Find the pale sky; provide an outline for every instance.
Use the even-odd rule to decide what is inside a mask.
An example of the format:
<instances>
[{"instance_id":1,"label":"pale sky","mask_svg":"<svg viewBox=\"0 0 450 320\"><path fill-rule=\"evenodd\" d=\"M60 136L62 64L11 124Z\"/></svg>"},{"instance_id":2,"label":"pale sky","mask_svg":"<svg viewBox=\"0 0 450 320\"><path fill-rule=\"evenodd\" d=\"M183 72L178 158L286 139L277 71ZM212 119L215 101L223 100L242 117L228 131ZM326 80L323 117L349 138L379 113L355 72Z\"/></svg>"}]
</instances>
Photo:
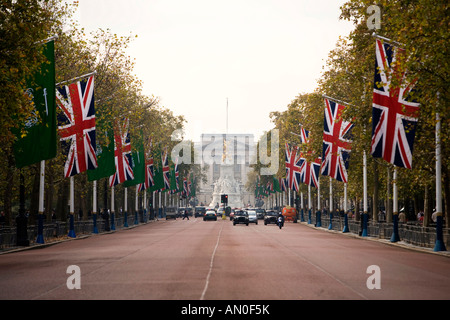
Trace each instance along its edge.
<instances>
[{"instance_id":1,"label":"pale sky","mask_svg":"<svg viewBox=\"0 0 450 320\"><path fill-rule=\"evenodd\" d=\"M143 83L143 93L149 96L154 95L160 98L161 105L173 111L174 115L184 115L188 122L185 127L186 138L199 142L201 133L226 133L226 109L228 97L228 133L253 133L256 140L266 130L273 128L269 115L271 111L285 111L289 103L300 93L312 92L316 87L329 52L334 48L339 36L347 36L354 27L350 22L339 20L340 7L346 0L228 0L224 1L208 0L80 0L77 16L81 27L89 31L108 28L119 35L137 35L127 52L136 60L135 74Z\"/></svg>"}]
</instances>

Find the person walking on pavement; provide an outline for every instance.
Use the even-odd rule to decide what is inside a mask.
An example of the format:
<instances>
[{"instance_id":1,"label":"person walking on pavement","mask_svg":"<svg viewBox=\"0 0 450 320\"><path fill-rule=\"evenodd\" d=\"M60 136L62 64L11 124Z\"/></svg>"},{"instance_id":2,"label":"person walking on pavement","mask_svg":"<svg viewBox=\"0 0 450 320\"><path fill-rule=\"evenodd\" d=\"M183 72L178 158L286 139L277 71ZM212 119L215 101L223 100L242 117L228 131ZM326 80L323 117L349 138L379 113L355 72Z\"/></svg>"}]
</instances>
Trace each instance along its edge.
<instances>
[{"instance_id":1,"label":"person walking on pavement","mask_svg":"<svg viewBox=\"0 0 450 320\"><path fill-rule=\"evenodd\" d=\"M186 217L188 221L189 219L188 212L189 211L185 210L184 211L183 221Z\"/></svg>"}]
</instances>

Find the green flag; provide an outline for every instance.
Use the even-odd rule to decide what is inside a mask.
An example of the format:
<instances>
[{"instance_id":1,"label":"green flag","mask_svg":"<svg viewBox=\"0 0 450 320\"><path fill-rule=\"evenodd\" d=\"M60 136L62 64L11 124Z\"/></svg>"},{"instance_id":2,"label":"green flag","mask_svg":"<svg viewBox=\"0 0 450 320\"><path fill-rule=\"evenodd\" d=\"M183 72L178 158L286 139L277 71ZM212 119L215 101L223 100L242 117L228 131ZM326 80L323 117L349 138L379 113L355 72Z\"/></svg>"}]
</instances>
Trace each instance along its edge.
<instances>
[{"instance_id":1,"label":"green flag","mask_svg":"<svg viewBox=\"0 0 450 320\"><path fill-rule=\"evenodd\" d=\"M255 199L259 197L260 195L259 180L259 176L257 176L255 184Z\"/></svg>"},{"instance_id":2,"label":"green flag","mask_svg":"<svg viewBox=\"0 0 450 320\"><path fill-rule=\"evenodd\" d=\"M128 180L123 183L124 187L128 187L138 185L136 184L144 183L145 181L145 156L144 147L142 143L141 143L138 150L132 154L133 168L134 179L132 180Z\"/></svg>"},{"instance_id":3,"label":"green flag","mask_svg":"<svg viewBox=\"0 0 450 320\"><path fill-rule=\"evenodd\" d=\"M273 177L273 191L276 192L282 192L281 189L279 182L279 181L274 175Z\"/></svg>"},{"instance_id":4,"label":"green flag","mask_svg":"<svg viewBox=\"0 0 450 320\"><path fill-rule=\"evenodd\" d=\"M42 65L40 70L34 77L33 82L29 80L27 92L32 98L35 109L32 116L24 123L26 134L25 136L18 135L18 139L14 145L14 151L17 168L21 168L38 162L56 157L57 141L56 109L55 96L55 69L54 46L54 41L49 41L44 46L44 52L47 62Z\"/></svg>"},{"instance_id":5,"label":"green flag","mask_svg":"<svg viewBox=\"0 0 450 320\"><path fill-rule=\"evenodd\" d=\"M176 181L175 168L171 168L170 171L170 190L174 193L178 192L179 191L178 188Z\"/></svg>"},{"instance_id":6,"label":"green flag","mask_svg":"<svg viewBox=\"0 0 450 320\"><path fill-rule=\"evenodd\" d=\"M98 149L96 153L97 155L97 162L98 166L96 169L87 171L88 179L89 181L93 181L98 180L102 178L108 177L114 174L116 170L115 167L114 142L114 137L112 131L110 135L111 138L109 144L106 146L100 146L98 143L97 147Z\"/></svg>"},{"instance_id":7,"label":"green flag","mask_svg":"<svg viewBox=\"0 0 450 320\"><path fill-rule=\"evenodd\" d=\"M155 185L150 188L151 193L152 192L155 191L159 191L163 189L164 187L163 173L162 168L155 168L154 173L154 179Z\"/></svg>"},{"instance_id":8,"label":"green flag","mask_svg":"<svg viewBox=\"0 0 450 320\"><path fill-rule=\"evenodd\" d=\"M191 179L190 177L191 184L190 197L195 198L196 196L196 180L193 175L192 173L191 175Z\"/></svg>"}]
</instances>

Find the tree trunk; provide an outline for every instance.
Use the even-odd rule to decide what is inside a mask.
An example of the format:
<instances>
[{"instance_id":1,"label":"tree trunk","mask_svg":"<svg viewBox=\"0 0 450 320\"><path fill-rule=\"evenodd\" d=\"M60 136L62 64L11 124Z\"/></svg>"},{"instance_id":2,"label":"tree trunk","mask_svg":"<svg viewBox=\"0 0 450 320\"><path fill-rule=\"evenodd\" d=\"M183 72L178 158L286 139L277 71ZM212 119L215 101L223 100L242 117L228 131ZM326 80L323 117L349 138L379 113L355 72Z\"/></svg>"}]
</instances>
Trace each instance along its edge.
<instances>
[{"instance_id":1,"label":"tree trunk","mask_svg":"<svg viewBox=\"0 0 450 320\"><path fill-rule=\"evenodd\" d=\"M429 186L427 185L425 186L424 197L424 221L427 221L427 225L428 225L431 219L431 214L432 210L431 205L432 202L430 198Z\"/></svg>"},{"instance_id":2,"label":"tree trunk","mask_svg":"<svg viewBox=\"0 0 450 320\"><path fill-rule=\"evenodd\" d=\"M56 209L57 219L59 220L66 221L68 217L68 201L69 197L68 196L69 188L68 183L69 185L69 179L63 179L59 185L58 192L57 211Z\"/></svg>"},{"instance_id":3,"label":"tree trunk","mask_svg":"<svg viewBox=\"0 0 450 320\"><path fill-rule=\"evenodd\" d=\"M10 148L7 153L6 157L7 161L6 176L5 174L6 182L6 186L4 192L4 209L5 215L6 225L11 225L12 217L12 196L11 192L14 181L14 172L15 166L11 148Z\"/></svg>"},{"instance_id":4,"label":"tree trunk","mask_svg":"<svg viewBox=\"0 0 450 320\"><path fill-rule=\"evenodd\" d=\"M30 169L34 171L34 176L31 195L28 222L29 225L33 225L36 224L38 212L39 210L39 197L40 175L40 163L38 163L38 166L34 165Z\"/></svg>"},{"instance_id":5,"label":"tree trunk","mask_svg":"<svg viewBox=\"0 0 450 320\"><path fill-rule=\"evenodd\" d=\"M358 221L360 220L360 205L358 197L355 197L355 220Z\"/></svg>"}]
</instances>

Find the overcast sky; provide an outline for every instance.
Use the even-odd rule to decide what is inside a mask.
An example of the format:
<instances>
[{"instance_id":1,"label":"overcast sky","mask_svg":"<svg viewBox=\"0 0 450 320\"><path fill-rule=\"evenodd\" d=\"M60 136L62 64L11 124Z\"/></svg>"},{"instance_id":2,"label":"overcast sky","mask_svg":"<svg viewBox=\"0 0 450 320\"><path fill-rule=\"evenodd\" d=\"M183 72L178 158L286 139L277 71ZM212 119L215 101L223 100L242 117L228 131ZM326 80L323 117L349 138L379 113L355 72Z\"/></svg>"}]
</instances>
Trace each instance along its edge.
<instances>
[{"instance_id":1,"label":"overcast sky","mask_svg":"<svg viewBox=\"0 0 450 320\"><path fill-rule=\"evenodd\" d=\"M353 27L350 22L339 20L340 8L345 0L228 0L224 1L208 0L80 0L77 17L81 26L88 31L110 28L112 32L121 35L138 35L127 52L136 60L135 74L143 83L143 94L158 96L163 106L173 111L174 115L184 115L188 122L186 126L186 138L198 141L201 133L226 133L226 109L228 97L228 133L253 133L256 140L266 130L273 128L269 116L270 112L286 110L287 105L300 93L312 92L316 87L329 52L334 48L339 36L347 36Z\"/></svg>"}]
</instances>

